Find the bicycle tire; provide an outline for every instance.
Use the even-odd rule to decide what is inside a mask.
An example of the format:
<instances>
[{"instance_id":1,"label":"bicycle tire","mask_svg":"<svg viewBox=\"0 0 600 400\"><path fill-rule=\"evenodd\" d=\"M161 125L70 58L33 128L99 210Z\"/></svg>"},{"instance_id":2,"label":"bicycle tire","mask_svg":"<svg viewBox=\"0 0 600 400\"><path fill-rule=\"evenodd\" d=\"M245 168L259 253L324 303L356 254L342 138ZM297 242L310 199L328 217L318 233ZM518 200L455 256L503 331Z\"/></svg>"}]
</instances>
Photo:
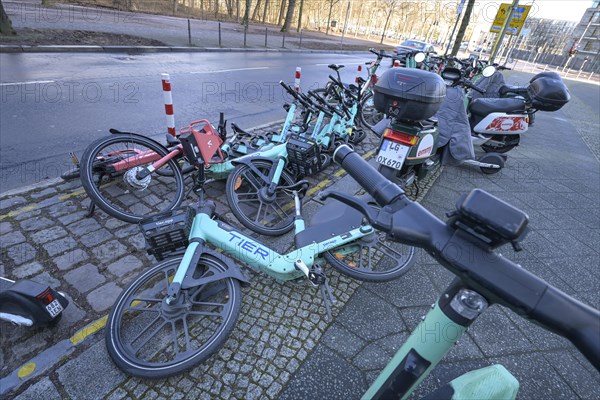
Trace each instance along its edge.
<instances>
[{"instance_id":1,"label":"bicycle tire","mask_svg":"<svg viewBox=\"0 0 600 400\"><path fill-rule=\"evenodd\" d=\"M364 96L361 100L360 111L360 116L359 120L363 127L367 127L369 129L374 132L374 126L386 116L382 113L378 112L375 108L374 104L373 91ZM364 111L367 110L367 112Z\"/></svg>"},{"instance_id":2,"label":"bicycle tire","mask_svg":"<svg viewBox=\"0 0 600 400\"><path fill-rule=\"evenodd\" d=\"M277 193L271 198L265 198L265 194L260 192L265 190L268 184L257 177L255 172L245 164L239 164L229 175L226 184L226 197L233 214L247 228L257 233L268 236L277 236L289 232L294 226L295 215L293 206L289 208L293 201L288 195L282 192ZM253 165L261 171L267 177L273 163L265 160L252 160ZM296 182L292 175L284 169L280 179L282 186L289 186ZM270 210L274 211L275 215L266 215ZM261 211L265 210L261 220Z\"/></svg>"},{"instance_id":3,"label":"bicycle tire","mask_svg":"<svg viewBox=\"0 0 600 400\"><path fill-rule=\"evenodd\" d=\"M415 263L416 253L414 247L395 242L385 240L386 233L376 230L374 233L335 249L330 250L323 255L327 262L341 273L358 280L372 282L385 282L397 279L406 273Z\"/></svg>"},{"instance_id":4,"label":"bicycle tire","mask_svg":"<svg viewBox=\"0 0 600 400\"><path fill-rule=\"evenodd\" d=\"M144 148L163 156L168 155L168 150L152 140L139 135L113 135L96 141L89 145L84 152L80 164L81 182L87 194L96 205L110 216L131 223L136 223L145 217L174 209L180 205L184 197L184 179L177 160L171 159L162 167L149 176L149 180L145 187L133 185L135 169L140 166L134 166L118 173L110 172L110 165L127 158ZM114 155L117 151L118 156Z\"/></svg>"},{"instance_id":5,"label":"bicycle tire","mask_svg":"<svg viewBox=\"0 0 600 400\"><path fill-rule=\"evenodd\" d=\"M175 273L182 257L167 259L145 272L130 284L117 299L109 315L105 331L105 341L109 355L118 367L129 375L149 379L164 378L181 373L206 360L222 346L235 326L241 307L241 290L239 282L235 278L228 277L200 286L182 290L178 302L173 306L168 306L164 300L170 279ZM227 268L223 262L209 255L203 255L199 260L195 275L203 276L223 272ZM210 322L210 317L221 318L221 323ZM203 307L207 311L194 311L195 307ZM184 352L179 351L183 340ZM131 339L131 344L125 343L126 339ZM173 361L165 360L173 355ZM213 310L222 308L221 312ZM154 337L163 334L162 338ZM145 355L149 359L141 359Z\"/></svg>"},{"instance_id":6,"label":"bicycle tire","mask_svg":"<svg viewBox=\"0 0 600 400\"><path fill-rule=\"evenodd\" d=\"M416 260L416 254L415 247L385 239L387 235L384 231L374 230L374 232L340 247L327 251L323 255L327 262L341 273L358 280L372 282L385 282L398 279L412 268ZM373 207L380 207L371 200L369 204Z\"/></svg>"}]
</instances>

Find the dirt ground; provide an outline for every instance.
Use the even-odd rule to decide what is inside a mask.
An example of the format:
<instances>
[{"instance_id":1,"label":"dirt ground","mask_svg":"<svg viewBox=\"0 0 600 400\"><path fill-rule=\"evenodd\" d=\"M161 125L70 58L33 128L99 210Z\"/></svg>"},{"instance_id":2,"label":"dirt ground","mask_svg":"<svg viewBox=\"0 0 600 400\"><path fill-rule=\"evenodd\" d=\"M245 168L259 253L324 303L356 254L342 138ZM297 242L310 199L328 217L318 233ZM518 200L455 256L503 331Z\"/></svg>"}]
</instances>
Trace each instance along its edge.
<instances>
[{"instance_id":1,"label":"dirt ground","mask_svg":"<svg viewBox=\"0 0 600 400\"><path fill-rule=\"evenodd\" d=\"M17 35L0 35L0 44L11 45L105 45L142 46L164 46L165 44L157 40L138 37L129 35L75 30L16 28Z\"/></svg>"}]
</instances>

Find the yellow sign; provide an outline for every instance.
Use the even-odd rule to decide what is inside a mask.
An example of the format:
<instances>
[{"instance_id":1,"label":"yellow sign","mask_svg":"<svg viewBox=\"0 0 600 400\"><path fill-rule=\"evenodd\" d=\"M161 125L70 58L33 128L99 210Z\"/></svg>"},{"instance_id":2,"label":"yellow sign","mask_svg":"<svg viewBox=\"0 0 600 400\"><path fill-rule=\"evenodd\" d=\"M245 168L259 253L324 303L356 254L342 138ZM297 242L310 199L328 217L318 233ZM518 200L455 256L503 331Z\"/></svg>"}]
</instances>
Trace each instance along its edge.
<instances>
[{"instance_id":1,"label":"yellow sign","mask_svg":"<svg viewBox=\"0 0 600 400\"><path fill-rule=\"evenodd\" d=\"M519 35L527 17L531 7L531 5L518 5L515 9L508 27L507 26L506 34L511 35ZM508 16L510 10L511 4L502 3L500 6L493 22L490 32L500 33L501 29Z\"/></svg>"}]
</instances>

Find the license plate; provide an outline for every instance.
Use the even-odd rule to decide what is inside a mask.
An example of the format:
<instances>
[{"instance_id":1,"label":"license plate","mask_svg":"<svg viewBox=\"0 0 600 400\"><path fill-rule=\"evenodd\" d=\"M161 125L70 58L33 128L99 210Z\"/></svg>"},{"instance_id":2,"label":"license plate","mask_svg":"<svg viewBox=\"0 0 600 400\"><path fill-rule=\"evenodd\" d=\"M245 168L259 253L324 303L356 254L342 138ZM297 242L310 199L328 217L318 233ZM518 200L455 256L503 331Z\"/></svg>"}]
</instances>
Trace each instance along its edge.
<instances>
[{"instance_id":1,"label":"license plate","mask_svg":"<svg viewBox=\"0 0 600 400\"><path fill-rule=\"evenodd\" d=\"M384 140L382 144L376 159L377 162L383 165L399 170L401 169L410 149L410 146L403 145L389 140Z\"/></svg>"},{"instance_id":2,"label":"license plate","mask_svg":"<svg viewBox=\"0 0 600 400\"><path fill-rule=\"evenodd\" d=\"M52 318L53 318L60 314L63 310L63 308L59 301L55 299L50 304L46 305L46 309Z\"/></svg>"}]
</instances>

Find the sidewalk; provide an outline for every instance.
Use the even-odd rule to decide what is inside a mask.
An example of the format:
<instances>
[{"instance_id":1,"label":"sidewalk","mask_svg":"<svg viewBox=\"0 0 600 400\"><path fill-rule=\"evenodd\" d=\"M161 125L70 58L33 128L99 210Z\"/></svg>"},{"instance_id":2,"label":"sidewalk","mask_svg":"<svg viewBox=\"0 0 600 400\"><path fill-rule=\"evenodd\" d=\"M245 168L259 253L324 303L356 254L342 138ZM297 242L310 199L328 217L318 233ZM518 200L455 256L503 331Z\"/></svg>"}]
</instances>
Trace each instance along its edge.
<instances>
[{"instance_id":1,"label":"sidewalk","mask_svg":"<svg viewBox=\"0 0 600 400\"><path fill-rule=\"evenodd\" d=\"M166 380L148 381L127 377L116 368L105 352L102 327L108 310L123 287L153 262L143 251L143 241L135 225L126 224L97 211L93 218L84 218L88 201L77 181L34 190L0 199L0 275L46 282L70 295L71 303L57 329L34 331L1 324L3 345L0 354L2 393L10 381L22 384L5 395L9 398L121 399L125 398L354 399L360 396L452 277L424 254L410 272L399 280L383 284L362 283L327 269L336 303L332 322L326 322L319 295L311 287L285 284L252 273L253 284L244 290L241 316L225 346L205 363L184 374ZM487 176L467 167L446 168L426 195L422 203L440 217L453 206L459 195L479 186L526 211L530 217L532 232L523 244L525 251L516 254L507 246L501 252L565 292L599 309L600 305L599 257L600 229L600 173L598 160L581 138L573 121L578 119L598 128L597 116L591 116L573 102L557 113L538 113L535 126L524 136L522 146L510 152L507 166L499 175ZM500 361L521 381L521 399L600 398L600 375L569 343L496 306L482 316L422 387L420 395L470 369ZM358 185L333 166L316 176L304 209L307 221L320 205L312 196L325 187L354 194ZM231 222L235 221L224 200L222 183L215 183L207 193ZM279 238L260 238L281 251L294 243L290 234ZM371 136L358 148L363 154L373 149L378 139ZM598 136L589 135L587 140L599 142Z\"/></svg>"}]
</instances>

